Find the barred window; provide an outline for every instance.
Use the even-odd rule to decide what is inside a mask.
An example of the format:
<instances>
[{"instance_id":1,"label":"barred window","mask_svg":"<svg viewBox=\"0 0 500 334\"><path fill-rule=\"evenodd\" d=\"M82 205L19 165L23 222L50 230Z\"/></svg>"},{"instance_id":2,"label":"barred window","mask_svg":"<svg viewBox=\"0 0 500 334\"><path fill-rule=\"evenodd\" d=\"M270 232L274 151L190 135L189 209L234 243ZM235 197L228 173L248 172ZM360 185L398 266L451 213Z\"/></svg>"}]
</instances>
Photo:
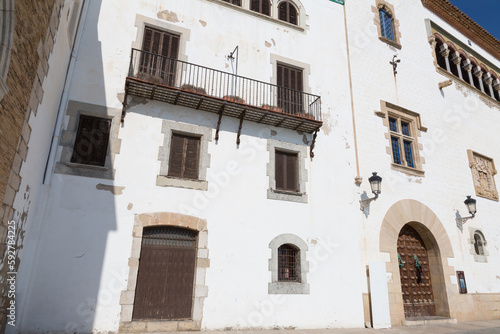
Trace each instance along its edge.
<instances>
[{"instance_id":1,"label":"barred window","mask_svg":"<svg viewBox=\"0 0 500 334\"><path fill-rule=\"evenodd\" d=\"M290 244L284 244L278 248L278 282L300 282L300 253L298 249L294 246Z\"/></svg>"}]
</instances>

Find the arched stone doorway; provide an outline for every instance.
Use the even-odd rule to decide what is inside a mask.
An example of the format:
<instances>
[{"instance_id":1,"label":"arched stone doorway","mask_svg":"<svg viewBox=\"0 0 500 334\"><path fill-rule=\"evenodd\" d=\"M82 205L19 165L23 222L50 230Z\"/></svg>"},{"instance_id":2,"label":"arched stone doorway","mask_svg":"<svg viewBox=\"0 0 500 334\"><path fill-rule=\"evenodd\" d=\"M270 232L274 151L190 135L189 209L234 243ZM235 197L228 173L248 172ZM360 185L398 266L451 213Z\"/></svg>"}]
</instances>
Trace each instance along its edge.
<instances>
[{"instance_id":1,"label":"arched stone doorway","mask_svg":"<svg viewBox=\"0 0 500 334\"><path fill-rule=\"evenodd\" d=\"M401 200L390 207L383 220L380 233L380 252L390 253L390 262L386 264L387 272L392 279L388 281L391 321L391 325L400 325L406 318L398 254L398 242L400 234L406 225L417 233L427 252L428 260L429 285L432 286L436 316L449 317L450 313L447 290L451 284L450 278L454 273L454 268L448 265L448 258L454 258L453 250L445 228L433 211L419 201L413 200Z\"/></svg>"}]
</instances>

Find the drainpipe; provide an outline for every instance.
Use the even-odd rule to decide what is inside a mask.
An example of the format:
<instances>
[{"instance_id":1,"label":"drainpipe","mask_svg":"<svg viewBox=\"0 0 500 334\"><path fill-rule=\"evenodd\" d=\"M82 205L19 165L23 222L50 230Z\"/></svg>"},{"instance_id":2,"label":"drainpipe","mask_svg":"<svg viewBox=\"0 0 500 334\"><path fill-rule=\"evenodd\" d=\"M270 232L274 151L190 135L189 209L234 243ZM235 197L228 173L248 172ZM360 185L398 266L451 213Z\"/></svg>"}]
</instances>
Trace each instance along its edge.
<instances>
[{"instance_id":1,"label":"drainpipe","mask_svg":"<svg viewBox=\"0 0 500 334\"><path fill-rule=\"evenodd\" d=\"M65 115L65 109L67 104L69 92L77 55L81 40L85 19L87 14L89 1L82 0L82 6L76 27L76 31L72 48L71 55L66 73L65 80L59 106L51 143L43 180L42 184L50 184L55 163L57 148L59 141L59 136L61 132L62 123Z\"/></svg>"},{"instance_id":2,"label":"drainpipe","mask_svg":"<svg viewBox=\"0 0 500 334\"><path fill-rule=\"evenodd\" d=\"M347 60L348 67L349 83L351 106L352 115L353 131L354 143L356 166L356 172L357 174L355 178L355 184L359 186L362 182L362 177L360 176L359 163L358 151L357 138L355 116L354 101L353 96L353 92L352 79L350 59L349 43L347 22L346 13L346 5L343 6L344 16L345 32Z\"/></svg>"}]
</instances>

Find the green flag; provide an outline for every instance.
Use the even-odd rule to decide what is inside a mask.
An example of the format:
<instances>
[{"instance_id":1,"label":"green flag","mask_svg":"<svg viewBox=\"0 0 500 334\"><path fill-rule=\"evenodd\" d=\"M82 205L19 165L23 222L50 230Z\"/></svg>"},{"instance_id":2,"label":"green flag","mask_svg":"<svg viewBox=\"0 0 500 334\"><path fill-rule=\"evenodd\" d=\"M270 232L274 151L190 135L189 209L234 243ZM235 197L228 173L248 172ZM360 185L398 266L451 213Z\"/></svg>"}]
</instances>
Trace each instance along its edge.
<instances>
[{"instance_id":1,"label":"green flag","mask_svg":"<svg viewBox=\"0 0 500 334\"><path fill-rule=\"evenodd\" d=\"M344 5L344 0L331 0L331 1Z\"/></svg>"}]
</instances>

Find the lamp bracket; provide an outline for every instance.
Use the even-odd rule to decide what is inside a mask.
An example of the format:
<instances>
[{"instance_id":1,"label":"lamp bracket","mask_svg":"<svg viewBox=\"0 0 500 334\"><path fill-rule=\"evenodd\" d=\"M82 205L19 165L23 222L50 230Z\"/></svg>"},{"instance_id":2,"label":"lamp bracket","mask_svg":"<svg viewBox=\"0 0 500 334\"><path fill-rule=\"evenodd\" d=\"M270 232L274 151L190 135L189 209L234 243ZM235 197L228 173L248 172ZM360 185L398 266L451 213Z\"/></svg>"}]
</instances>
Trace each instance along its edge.
<instances>
[{"instance_id":1,"label":"lamp bracket","mask_svg":"<svg viewBox=\"0 0 500 334\"><path fill-rule=\"evenodd\" d=\"M467 217L456 218L457 228L458 226L461 230L461 228L463 225L464 224L469 220L474 218L475 216L476 215L472 215Z\"/></svg>"},{"instance_id":2,"label":"lamp bracket","mask_svg":"<svg viewBox=\"0 0 500 334\"><path fill-rule=\"evenodd\" d=\"M378 195L375 195L375 197L362 200L358 201L360 202L360 210L363 211L364 211L364 209L368 207L371 202L376 200L378 197Z\"/></svg>"}]
</instances>

